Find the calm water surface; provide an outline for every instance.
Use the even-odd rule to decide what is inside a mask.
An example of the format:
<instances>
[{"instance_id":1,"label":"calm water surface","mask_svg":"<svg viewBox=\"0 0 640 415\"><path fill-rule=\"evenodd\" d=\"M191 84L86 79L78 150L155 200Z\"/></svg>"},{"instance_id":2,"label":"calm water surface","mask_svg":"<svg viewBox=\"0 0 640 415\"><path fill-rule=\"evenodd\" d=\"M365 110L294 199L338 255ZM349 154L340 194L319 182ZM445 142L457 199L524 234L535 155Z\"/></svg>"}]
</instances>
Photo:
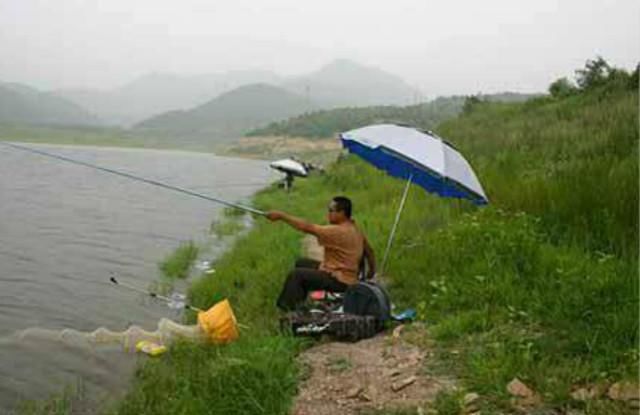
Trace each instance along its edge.
<instances>
[{"instance_id":1,"label":"calm water surface","mask_svg":"<svg viewBox=\"0 0 640 415\"><path fill-rule=\"evenodd\" d=\"M17 150L0 145L0 413L8 413L18 400L43 398L80 379L85 393L95 401L123 394L131 378L137 357L116 348L80 347L50 335L65 328L92 331L99 327L122 331L134 323L152 331L161 317L180 318L164 304L153 302L109 284L111 274L145 288L159 278L157 263L183 241L191 240L213 244L208 234L209 225L221 211L221 207L210 202L91 169ZM116 169L232 201L245 201L257 190L274 177L264 162L217 157L212 155L186 152L40 145L29 145L50 152ZM19 335L27 328L30 336Z\"/></svg>"}]
</instances>

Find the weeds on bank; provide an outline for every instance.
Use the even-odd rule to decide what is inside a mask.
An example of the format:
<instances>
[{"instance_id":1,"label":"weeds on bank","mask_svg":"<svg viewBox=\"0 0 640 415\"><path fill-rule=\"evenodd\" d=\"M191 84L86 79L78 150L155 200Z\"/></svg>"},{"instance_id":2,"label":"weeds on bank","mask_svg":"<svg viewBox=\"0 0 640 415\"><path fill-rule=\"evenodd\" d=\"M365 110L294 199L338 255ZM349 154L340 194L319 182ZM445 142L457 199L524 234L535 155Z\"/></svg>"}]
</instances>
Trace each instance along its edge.
<instances>
[{"instance_id":1,"label":"weeds on bank","mask_svg":"<svg viewBox=\"0 0 640 415\"><path fill-rule=\"evenodd\" d=\"M191 241L182 244L164 259L159 265L159 267L165 277L172 279L183 279L188 277L190 268L197 257L198 253L198 247Z\"/></svg>"},{"instance_id":2,"label":"weeds on bank","mask_svg":"<svg viewBox=\"0 0 640 415\"><path fill-rule=\"evenodd\" d=\"M466 386L487 398L494 407L508 409L509 397L504 386L516 376L541 394L547 404L563 405L570 401L569 395L573 386L636 378L638 369L637 328L638 291L637 262L600 254L590 254L579 248L549 244L541 221L524 214L512 214L488 208L480 212L463 216L459 221L429 236L425 245L416 247L402 254L403 267L397 267L392 282L392 291L397 302L420 304L422 316L430 325L432 335L446 348L457 353L441 353Z\"/></svg>"},{"instance_id":3,"label":"weeds on bank","mask_svg":"<svg viewBox=\"0 0 640 415\"><path fill-rule=\"evenodd\" d=\"M162 359L148 360L138 372L133 390L113 413L139 415L186 414L263 414L268 415L287 414L297 383L297 367L294 360L300 344L297 340L282 336L252 336L248 333L235 343L223 346L185 342L176 343Z\"/></svg>"},{"instance_id":4,"label":"weeds on bank","mask_svg":"<svg viewBox=\"0 0 640 415\"><path fill-rule=\"evenodd\" d=\"M210 232L220 238L228 236L234 235L243 230L244 230L245 226L240 220L240 217L226 217L223 219L217 220L213 222L210 227Z\"/></svg>"}]
</instances>

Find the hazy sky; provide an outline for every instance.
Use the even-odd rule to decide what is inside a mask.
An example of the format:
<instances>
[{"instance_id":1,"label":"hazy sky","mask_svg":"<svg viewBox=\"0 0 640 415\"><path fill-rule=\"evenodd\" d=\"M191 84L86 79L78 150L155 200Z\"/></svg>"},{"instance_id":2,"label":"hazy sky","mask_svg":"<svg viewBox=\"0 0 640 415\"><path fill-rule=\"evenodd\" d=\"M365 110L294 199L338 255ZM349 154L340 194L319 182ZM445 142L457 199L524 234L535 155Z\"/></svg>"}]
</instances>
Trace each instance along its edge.
<instances>
[{"instance_id":1,"label":"hazy sky","mask_svg":"<svg viewBox=\"0 0 640 415\"><path fill-rule=\"evenodd\" d=\"M556 78L571 74L587 60L599 54L615 65L631 68L640 60L640 0L388 0L377 1L317 0L250 0L0 0L0 80L26 83L45 88L85 86L111 88L151 71L193 74L242 69L267 69L283 74L298 74L313 70L335 58L347 58L397 74L429 95L504 91L542 91Z\"/></svg>"}]
</instances>

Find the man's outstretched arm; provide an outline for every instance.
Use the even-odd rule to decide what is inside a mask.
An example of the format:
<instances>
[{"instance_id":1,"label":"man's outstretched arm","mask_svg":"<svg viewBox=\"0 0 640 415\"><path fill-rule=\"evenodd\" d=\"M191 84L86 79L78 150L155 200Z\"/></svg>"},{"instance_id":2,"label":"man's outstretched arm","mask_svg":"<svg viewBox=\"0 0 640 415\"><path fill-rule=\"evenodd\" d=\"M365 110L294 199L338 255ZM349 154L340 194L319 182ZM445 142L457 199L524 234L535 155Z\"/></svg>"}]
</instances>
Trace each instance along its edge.
<instances>
[{"instance_id":1,"label":"man's outstretched arm","mask_svg":"<svg viewBox=\"0 0 640 415\"><path fill-rule=\"evenodd\" d=\"M316 235L316 225L312 223L307 222L302 219L288 214L284 212L278 211L270 211L266 213L266 217L271 221L282 221L286 223L292 227L300 231L311 234Z\"/></svg>"}]
</instances>

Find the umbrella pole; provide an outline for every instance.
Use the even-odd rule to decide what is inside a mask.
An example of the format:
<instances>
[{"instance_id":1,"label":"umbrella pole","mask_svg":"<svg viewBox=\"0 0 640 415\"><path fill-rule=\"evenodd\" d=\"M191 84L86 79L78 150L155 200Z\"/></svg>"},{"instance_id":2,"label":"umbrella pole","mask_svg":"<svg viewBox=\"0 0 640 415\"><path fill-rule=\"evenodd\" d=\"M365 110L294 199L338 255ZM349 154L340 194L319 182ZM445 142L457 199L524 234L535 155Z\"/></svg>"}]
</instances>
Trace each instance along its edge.
<instances>
[{"instance_id":1,"label":"umbrella pole","mask_svg":"<svg viewBox=\"0 0 640 415\"><path fill-rule=\"evenodd\" d=\"M399 223L400 217L403 210L404 206L412 180L413 175L410 175L407 181L400 204L395 219L391 232L388 239L380 270L380 274L383 275L388 258L392 242L394 238L398 223Z\"/></svg>"}]
</instances>

